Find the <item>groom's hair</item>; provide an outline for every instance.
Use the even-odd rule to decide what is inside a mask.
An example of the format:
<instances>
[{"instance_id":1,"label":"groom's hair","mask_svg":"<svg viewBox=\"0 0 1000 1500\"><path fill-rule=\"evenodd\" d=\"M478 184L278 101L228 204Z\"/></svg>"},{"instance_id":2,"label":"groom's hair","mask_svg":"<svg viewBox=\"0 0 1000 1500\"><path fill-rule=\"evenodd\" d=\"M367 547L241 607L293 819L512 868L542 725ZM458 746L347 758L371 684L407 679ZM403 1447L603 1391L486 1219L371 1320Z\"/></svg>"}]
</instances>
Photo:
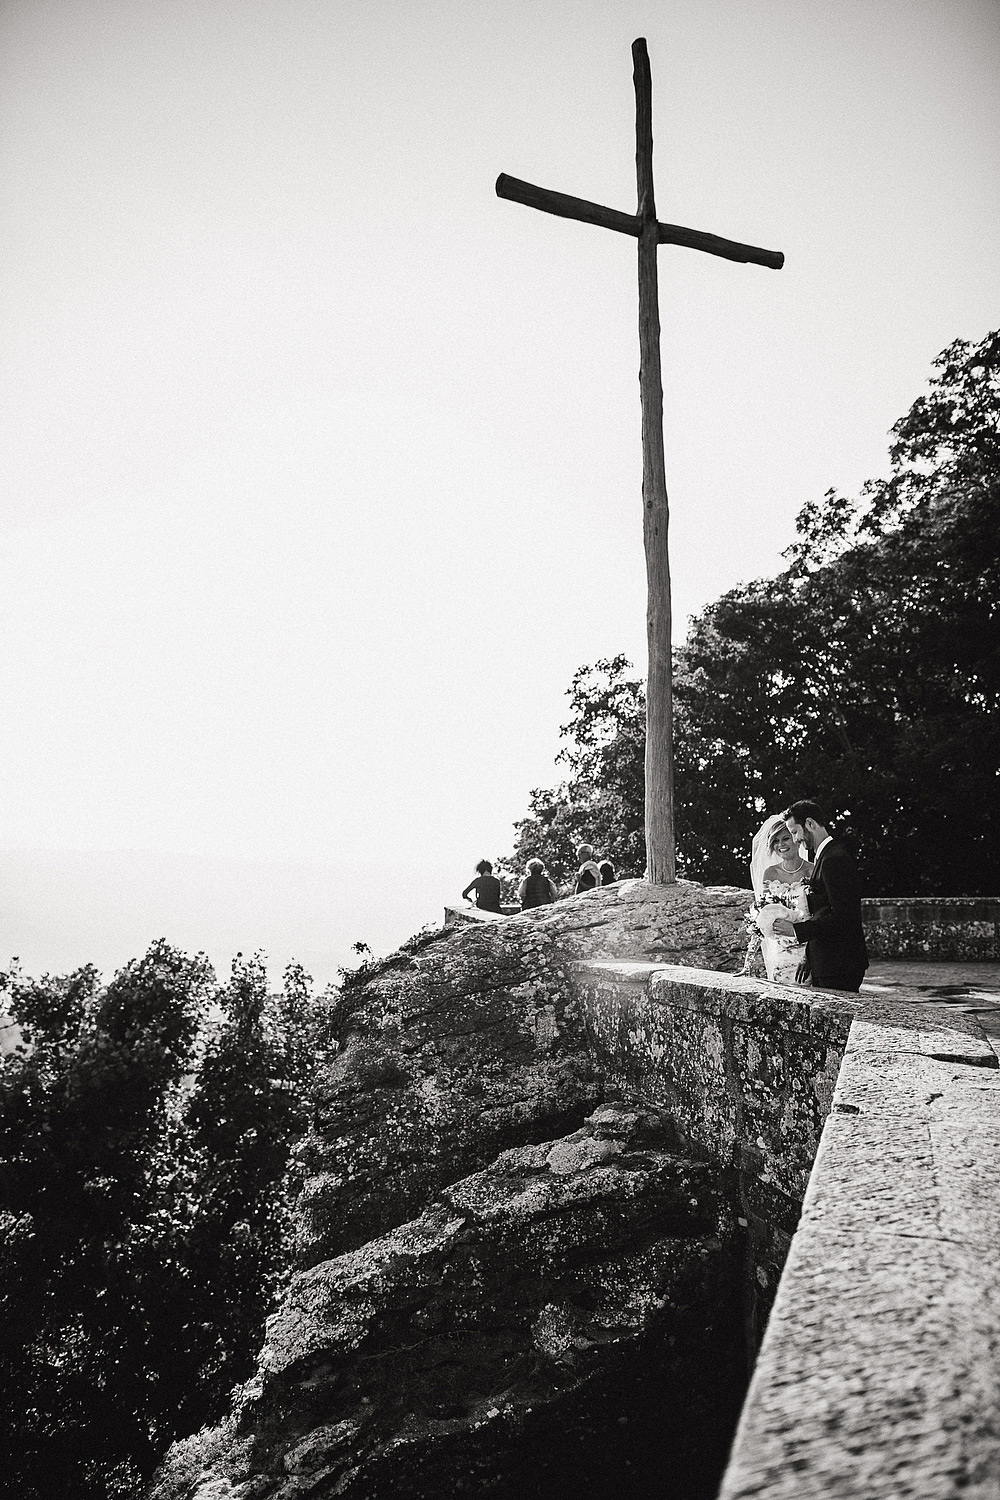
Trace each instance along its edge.
<instances>
[{"instance_id":1,"label":"groom's hair","mask_svg":"<svg viewBox=\"0 0 1000 1500\"><path fill-rule=\"evenodd\" d=\"M800 800L793 803L784 812L782 816L785 821L790 819L803 826L807 819L811 818L821 827L827 827L827 818L819 806L815 802L807 800Z\"/></svg>"}]
</instances>

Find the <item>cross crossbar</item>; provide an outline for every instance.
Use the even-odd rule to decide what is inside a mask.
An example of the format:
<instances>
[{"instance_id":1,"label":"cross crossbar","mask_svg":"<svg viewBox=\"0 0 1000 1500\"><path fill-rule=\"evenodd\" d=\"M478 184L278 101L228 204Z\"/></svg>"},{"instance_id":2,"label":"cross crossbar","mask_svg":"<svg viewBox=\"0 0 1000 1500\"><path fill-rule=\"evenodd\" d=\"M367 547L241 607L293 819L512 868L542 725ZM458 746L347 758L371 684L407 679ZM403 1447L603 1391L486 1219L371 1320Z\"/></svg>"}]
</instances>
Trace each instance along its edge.
<instances>
[{"instance_id":1,"label":"cross crossbar","mask_svg":"<svg viewBox=\"0 0 1000 1500\"><path fill-rule=\"evenodd\" d=\"M597 225L638 238L643 226L643 220L638 214L633 215L535 185L502 173L496 180L496 196L559 216ZM743 244L705 232L657 221L657 241L703 251L740 263L756 264L772 269L781 269L784 263L784 253Z\"/></svg>"}]
</instances>

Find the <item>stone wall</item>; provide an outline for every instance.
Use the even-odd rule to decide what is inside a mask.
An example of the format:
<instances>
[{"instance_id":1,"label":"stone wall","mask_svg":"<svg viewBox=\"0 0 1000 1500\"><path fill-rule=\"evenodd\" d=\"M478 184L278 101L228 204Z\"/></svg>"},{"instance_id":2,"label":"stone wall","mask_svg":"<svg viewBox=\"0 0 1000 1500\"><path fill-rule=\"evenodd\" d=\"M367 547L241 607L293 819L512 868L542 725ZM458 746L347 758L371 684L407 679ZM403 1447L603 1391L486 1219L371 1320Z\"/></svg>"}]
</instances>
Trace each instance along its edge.
<instances>
[{"instance_id":1,"label":"stone wall","mask_svg":"<svg viewBox=\"0 0 1000 1500\"><path fill-rule=\"evenodd\" d=\"M897 898L866 899L862 903L864 925L871 960L962 961L1000 961L1000 898Z\"/></svg>"},{"instance_id":2,"label":"stone wall","mask_svg":"<svg viewBox=\"0 0 1000 1500\"><path fill-rule=\"evenodd\" d=\"M823 992L803 989L791 1003L786 987L701 971L636 963L587 962L573 966L573 979L582 1002L592 1053L601 1073L627 1097L662 1110L674 1124L681 1149L712 1163L727 1179L742 1236L743 1277L742 1300L748 1361L753 1365L799 1214L849 1032L852 1008Z\"/></svg>"}]
</instances>

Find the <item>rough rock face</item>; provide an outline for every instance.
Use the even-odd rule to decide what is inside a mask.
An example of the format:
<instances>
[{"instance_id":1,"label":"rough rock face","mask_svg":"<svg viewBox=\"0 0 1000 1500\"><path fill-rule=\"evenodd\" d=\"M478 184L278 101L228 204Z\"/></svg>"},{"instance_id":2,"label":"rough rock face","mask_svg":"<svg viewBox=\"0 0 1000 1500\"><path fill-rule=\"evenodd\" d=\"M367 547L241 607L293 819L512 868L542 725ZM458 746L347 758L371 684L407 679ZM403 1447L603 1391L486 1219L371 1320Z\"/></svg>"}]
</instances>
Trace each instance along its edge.
<instances>
[{"instance_id":1,"label":"rough rock face","mask_svg":"<svg viewBox=\"0 0 1000 1500\"><path fill-rule=\"evenodd\" d=\"M734 1220L705 1165L671 1155L655 1114L604 1106L568 1138L505 1151L490 1168L451 1185L420 1217L360 1249L297 1274L270 1325L258 1372L225 1427L176 1446L153 1492L154 1500L286 1500L305 1495L361 1500L435 1500L446 1494L485 1496L708 1496L715 1492L746 1377L738 1307Z\"/></svg>"},{"instance_id":2,"label":"rough rock face","mask_svg":"<svg viewBox=\"0 0 1000 1500\"><path fill-rule=\"evenodd\" d=\"M690 883L661 888L630 880L512 918L438 933L379 965L366 982L347 987L342 1000L341 1024L344 1046L322 1090L314 1129L299 1153L307 1181L300 1205L301 1264L308 1264L352 1249L417 1215L443 1185L487 1165L502 1149L547 1139L576 1128L602 1095L567 972L567 961L587 957L640 957L717 969L736 969L742 958L744 939L739 925L749 895L733 888L707 889Z\"/></svg>"},{"instance_id":3,"label":"rough rock face","mask_svg":"<svg viewBox=\"0 0 1000 1500\"><path fill-rule=\"evenodd\" d=\"M306 1181L300 1205L300 1268L270 1326L258 1373L223 1426L175 1446L153 1491L158 1500L344 1496L348 1500L425 1500L449 1493L503 1496L712 1495L747 1375L731 1212L721 1207L702 1163L679 1159L677 1133L663 1120L597 1108L608 1101L568 973L573 959L632 957L727 971L740 966L748 892L686 884L655 888L630 880L509 919L424 936L345 986L338 1015L343 1046L319 1094L315 1126L298 1153Z\"/></svg>"}]
</instances>

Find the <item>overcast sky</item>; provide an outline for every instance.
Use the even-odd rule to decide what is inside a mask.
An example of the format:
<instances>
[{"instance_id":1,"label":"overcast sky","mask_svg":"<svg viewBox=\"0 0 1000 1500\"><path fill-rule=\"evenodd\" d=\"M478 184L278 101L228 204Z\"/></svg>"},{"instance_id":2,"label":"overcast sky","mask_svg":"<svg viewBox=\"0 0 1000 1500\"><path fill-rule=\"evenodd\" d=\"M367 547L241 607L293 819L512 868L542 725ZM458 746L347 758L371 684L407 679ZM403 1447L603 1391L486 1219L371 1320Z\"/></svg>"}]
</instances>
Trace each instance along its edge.
<instances>
[{"instance_id":1,"label":"overcast sky","mask_svg":"<svg viewBox=\"0 0 1000 1500\"><path fill-rule=\"evenodd\" d=\"M0 961L17 952L30 970L123 962L159 934L227 965L233 951L265 947L276 967L294 954L326 980L357 938L384 952L439 912L470 878L474 860L506 851L533 786L552 785L569 680L577 666L624 650L641 670L645 646L635 241L496 199L498 172L635 212L632 39L647 36L652 70L658 217L786 252L781 273L664 246L659 262L675 620L682 639L688 616L738 581L777 571L799 507L831 486L850 492L886 466L887 431L925 385L933 356L955 337L977 338L999 323L1000 6L990 0L383 0L7 0L0 13L3 317Z\"/></svg>"}]
</instances>

